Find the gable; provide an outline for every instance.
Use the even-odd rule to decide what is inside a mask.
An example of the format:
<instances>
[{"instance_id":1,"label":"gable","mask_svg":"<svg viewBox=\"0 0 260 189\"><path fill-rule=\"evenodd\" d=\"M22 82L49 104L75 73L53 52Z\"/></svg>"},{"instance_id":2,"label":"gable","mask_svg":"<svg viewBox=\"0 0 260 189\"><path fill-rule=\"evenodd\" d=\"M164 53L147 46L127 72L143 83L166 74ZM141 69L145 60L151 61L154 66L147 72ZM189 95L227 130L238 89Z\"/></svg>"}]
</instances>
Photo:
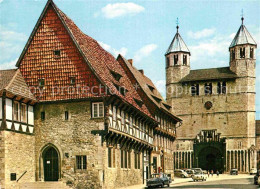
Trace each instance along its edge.
<instances>
[{"instance_id":1,"label":"gable","mask_svg":"<svg viewBox=\"0 0 260 189\"><path fill-rule=\"evenodd\" d=\"M100 86L101 83L87 64L81 55L60 19L52 6L48 6L47 10L33 36L19 64L19 68L26 82L31 87L35 88L31 90L39 100L43 101L62 100L74 98L80 98L97 97L101 95L96 88L93 94L88 90L96 86ZM39 88L39 80L44 78L44 88ZM70 79L74 77L75 83L71 85ZM55 55L55 51L60 50L60 55Z\"/></svg>"}]
</instances>

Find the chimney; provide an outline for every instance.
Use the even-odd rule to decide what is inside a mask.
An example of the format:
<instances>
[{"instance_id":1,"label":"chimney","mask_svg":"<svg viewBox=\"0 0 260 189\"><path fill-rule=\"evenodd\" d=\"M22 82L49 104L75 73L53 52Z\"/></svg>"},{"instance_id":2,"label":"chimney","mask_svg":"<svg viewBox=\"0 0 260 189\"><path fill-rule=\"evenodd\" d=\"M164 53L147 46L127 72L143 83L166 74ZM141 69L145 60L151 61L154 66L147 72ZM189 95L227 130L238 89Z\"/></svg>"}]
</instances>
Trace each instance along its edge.
<instances>
[{"instance_id":1,"label":"chimney","mask_svg":"<svg viewBox=\"0 0 260 189\"><path fill-rule=\"evenodd\" d=\"M141 69L138 71L143 74L141 75L144 75L144 71L145 70Z\"/></svg>"},{"instance_id":2,"label":"chimney","mask_svg":"<svg viewBox=\"0 0 260 189\"><path fill-rule=\"evenodd\" d=\"M133 59L128 59L128 61L133 67Z\"/></svg>"}]
</instances>

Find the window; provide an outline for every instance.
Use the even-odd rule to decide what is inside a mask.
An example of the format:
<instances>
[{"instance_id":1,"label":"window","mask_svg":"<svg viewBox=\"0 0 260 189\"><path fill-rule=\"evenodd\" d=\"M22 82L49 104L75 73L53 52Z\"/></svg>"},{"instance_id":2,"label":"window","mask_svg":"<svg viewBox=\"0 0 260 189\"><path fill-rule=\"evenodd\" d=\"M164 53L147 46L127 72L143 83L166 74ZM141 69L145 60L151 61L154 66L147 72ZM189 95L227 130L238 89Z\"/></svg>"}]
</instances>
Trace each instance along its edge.
<instances>
[{"instance_id":1,"label":"window","mask_svg":"<svg viewBox=\"0 0 260 189\"><path fill-rule=\"evenodd\" d=\"M192 84L191 87L191 92L192 96L193 96L197 95L198 97L199 93L199 84Z\"/></svg>"},{"instance_id":2,"label":"window","mask_svg":"<svg viewBox=\"0 0 260 189\"><path fill-rule=\"evenodd\" d=\"M187 55L183 55L183 65L187 65Z\"/></svg>"},{"instance_id":3,"label":"window","mask_svg":"<svg viewBox=\"0 0 260 189\"><path fill-rule=\"evenodd\" d=\"M54 55L56 56L60 56L60 50L54 50Z\"/></svg>"},{"instance_id":4,"label":"window","mask_svg":"<svg viewBox=\"0 0 260 189\"><path fill-rule=\"evenodd\" d=\"M177 65L178 63L178 55L174 55L174 65Z\"/></svg>"},{"instance_id":5,"label":"window","mask_svg":"<svg viewBox=\"0 0 260 189\"><path fill-rule=\"evenodd\" d=\"M206 83L204 88L205 92L205 95L209 95L212 94L212 83L208 83L210 84Z\"/></svg>"},{"instance_id":6,"label":"window","mask_svg":"<svg viewBox=\"0 0 260 189\"><path fill-rule=\"evenodd\" d=\"M39 87L44 87L45 83L45 80L43 79L39 79Z\"/></svg>"},{"instance_id":7,"label":"window","mask_svg":"<svg viewBox=\"0 0 260 189\"><path fill-rule=\"evenodd\" d=\"M27 121L27 108L26 104L21 104L21 121L26 123Z\"/></svg>"},{"instance_id":8,"label":"window","mask_svg":"<svg viewBox=\"0 0 260 189\"><path fill-rule=\"evenodd\" d=\"M67 111L65 111L65 120L68 120L69 118L69 112Z\"/></svg>"},{"instance_id":9,"label":"window","mask_svg":"<svg viewBox=\"0 0 260 189\"><path fill-rule=\"evenodd\" d=\"M226 94L226 82L218 82L218 86L217 90L218 94Z\"/></svg>"},{"instance_id":10,"label":"window","mask_svg":"<svg viewBox=\"0 0 260 189\"><path fill-rule=\"evenodd\" d=\"M128 151L128 168L131 168L131 151Z\"/></svg>"},{"instance_id":11,"label":"window","mask_svg":"<svg viewBox=\"0 0 260 189\"><path fill-rule=\"evenodd\" d=\"M254 48L250 48L250 58L253 59L254 57Z\"/></svg>"},{"instance_id":12,"label":"window","mask_svg":"<svg viewBox=\"0 0 260 189\"><path fill-rule=\"evenodd\" d=\"M103 102L95 102L97 103L92 103L92 117L94 118L103 117L104 115L104 109Z\"/></svg>"},{"instance_id":13,"label":"window","mask_svg":"<svg viewBox=\"0 0 260 189\"><path fill-rule=\"evenodd\" d=\"M231 61L235 59L235 50L232 50L231 53Z\"/></svg>"},{"instance_id":14,"label":"window","mask_svg":"<svg viewBox=\"0 0 260 189\"><path fill-rule=\"evenodd\" d=\"M76 81L76 78L74 77L70 77L70 85L75 85Z\"/></svg>"},{"instance_id":15,"label":"window","mask_svg":"<svg viewBox=\"0 0 260 189\"><path fill-rule=\"evenodd\" d=\"M108 150L108 167L113 168L111 167L115 167L115 148L113 148L109 147Z\"/></svg>"},{"instance_id":16,"label":"window","mask_svg":"<svg viewBox=\"0 0 260 189\"><path fill-rule=\"evenodd\" d=\"M114 78L115 80L119 81L121 79L122 75L113 71L110 71L110 72Z\"/></svg>"},{"instance_id":17,"label":"window","mask_svg":"<svg viewBox=\"0 0 260 189\"><path fill-rule=\"evenodd\" d=\"M135 153L135 169L140 169L140 153L136 152Z\"/></svg>"},{"instance_id":18,"label":"window","mask_svg":"<svg viewBox=\"0 0 260 189\"><path fill-rule=\"evenodd\" d=\"M45 120L45 112L41 112L41 120Z\"/></svg>"},{"instance_id":19,"label":"window","mask_svg":"<svg viewBox=\"0 0 260 189\"><path fill-rule=\"evenodd\" d=\"M87 159L86 155L80 155L76 156L76 166L78 170L86 170L87 163Z\"/></svg>"},{"instance_id":20,"label":"window","mask_svg":"<svg viewBox=\"0 0 260 189\"><path fill-rule=\"evenodd\" d=\"M130 158L132 158L128 156L130 156L130 152L126 150L121 149L121 168L130 168L131 167L130 165L131 163L130 162Z\"/></svg>"},{"instance_id":21,"label":"window","mask_svg":"<svg viewBox=\"0 0 260 189\"><path fill-rule=\"evenodd\" d=\"M115 106L113 106L113 114L112 112L113 116L113 120L116 121L117 115L117 107Z\"/></svg>"},{"instance_id":22,"label":"window","mask_svg":"<svg viewBox=\"0 0 260 189\"><path fill-rule=\"evenodd\" d=\"M18 102L14 102L14 113L13 111L14 116L14 120L19 121L19 103Z\"/></svg>"},{"instance_id":23,"label":"window","mask_svg":"<svg viewBox=\"0 0 260 189\"><path fill-rule=\"evenodd\" d=\"M166 67L167 69L170 65L170 60L168 56L166 59Z\"/></svg>"},{"instance_id":24,"label":"window","mask_svg":"<svg viewBox=\"0 0 260 189\"><path fill-rule=\"evenodd\" d=\"M240 48L240 58L245 58L245 48L243 47L244 48Z\"/></svg>"}]
</instances>

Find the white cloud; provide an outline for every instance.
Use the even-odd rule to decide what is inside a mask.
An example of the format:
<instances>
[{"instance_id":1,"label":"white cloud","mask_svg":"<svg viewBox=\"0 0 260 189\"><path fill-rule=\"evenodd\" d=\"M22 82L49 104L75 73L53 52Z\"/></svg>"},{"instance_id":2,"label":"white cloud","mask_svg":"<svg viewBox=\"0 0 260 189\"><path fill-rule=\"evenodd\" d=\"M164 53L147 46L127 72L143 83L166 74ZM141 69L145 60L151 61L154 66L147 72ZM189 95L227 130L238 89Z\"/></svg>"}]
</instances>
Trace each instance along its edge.
<instances>
[{"instance_id":1,"label":"white cloud","mask_svg":"<svg viewBox=\"0 0 260 189\"><path fill-rule=\"evenodd\" d=\"M200 31L195 32L191 31L188 32L188 36L191 38L196 39L205 38L211 36L215 34L215 28L211 28L211 29L206 28Z\"/></svg>"},{"instance_id":2,"label":"white cloud","mask_svg":"<svg viewBox=\"0 0 260 189\"><path fill-rule=\"evenodd\" d=\"M18 59L17 57L16 59L9 62L7 62L0 64L0 70L11 69L15 68L16 63Z\"/></svg>"},{"instance_id":3,"label":"white cloud","mask_svg":"<svg viewBox=\"0 0 260 189\"><path fill-rule=\"evenodd\" d=\"M145 46L140 49L136 52L134 57L134 61L138 62L142 60L143 58L149 56L157 47L157 45L155 44L149 44Z\"/></svg>"},{"instance_id":4,"label":"white cloud","mask_svg":"<svg viewBox=\"0 0 260 189\"><path fill-rule=\"evenodd\" d=\"M0 3L4 2L2 1L4 0L0 0Z\"/></svg>"},{"instance_id":5,"label":"white cloud","mask_svg":"<svg viewBox=\"0 0 260 189\"><path fill-rule=\"evenodd\" d=\"M18 32L15 31L1 25L0 26L0 64L6 64L9 62L10 62L20 55L21 52L27 39L27 37L25 34Z\"/></svg>"},{"instance_id":6,"label":"white cloud","mask_svg":"<svg viewBox=\"0 0 260 189\"><path fill-rule=\"evenodd\" d=\"M155 81L154 83L156 87L163 97L165 98L165 94L166 88L165 90L166 80L157 80L159 81Z\"/></svg>"},{"instance_id":7,"label":"white cloud","mask_svg":"<svg viewBox=\"0 0 260 189\"><path fill-rule=\"evenodd\" d=\"M102 8L100 12L95 13L95 17L99 15L99 14L103 14L105 18L111 19L122 16L129 15L134 15L139 13L145 10L145 8L139 5L134 3L129 2L127 3L119 3L109 4Z\"/></svg>"},{"instance_id":8,"label":"white cloud","mask_svg":"<svg viewBox=\"0 0 260 189\"><path fill-rule=\"evenodd\" d=\"M111 53L116 57L119 55L117 54L121 54L122 56L126 56L128 50L126 49L128 48L123 47L118 50L114 48L113 48L109 45L99 41L97 42L107 51Z\"/></svg>"}]
</instances>

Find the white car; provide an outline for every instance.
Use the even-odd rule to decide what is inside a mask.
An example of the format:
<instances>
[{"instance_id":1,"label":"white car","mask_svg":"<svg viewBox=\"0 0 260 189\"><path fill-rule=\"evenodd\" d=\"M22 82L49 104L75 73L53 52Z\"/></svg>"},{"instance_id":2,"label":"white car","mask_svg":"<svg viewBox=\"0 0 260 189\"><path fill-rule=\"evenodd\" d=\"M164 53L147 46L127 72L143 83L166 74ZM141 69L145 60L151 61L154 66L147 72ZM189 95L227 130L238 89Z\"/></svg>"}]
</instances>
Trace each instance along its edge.
<instances>
[{"instance_id":1,"label":"white car","mask_svg":"<svg viewBox=\"0 0 260 189\"><path fill-rule=\"evenodd\" d=\"M204 174L202 173L204 172L197 172L199 173L195 173L192 177L192 178L194 182L197 181L201 180L202 181L206 181L207 180L207 176Z\"/></svg>"},{"instance_id":2,"label":"white car","mask_svg":"<svg viewBox=\"0 0 260 189\"><path fill-rule=\"evenodd\" d=\"M257 173L257 169L255 168L251 168L250 171L250 175L256 174Z\"/></svg>"}]
</instances>

